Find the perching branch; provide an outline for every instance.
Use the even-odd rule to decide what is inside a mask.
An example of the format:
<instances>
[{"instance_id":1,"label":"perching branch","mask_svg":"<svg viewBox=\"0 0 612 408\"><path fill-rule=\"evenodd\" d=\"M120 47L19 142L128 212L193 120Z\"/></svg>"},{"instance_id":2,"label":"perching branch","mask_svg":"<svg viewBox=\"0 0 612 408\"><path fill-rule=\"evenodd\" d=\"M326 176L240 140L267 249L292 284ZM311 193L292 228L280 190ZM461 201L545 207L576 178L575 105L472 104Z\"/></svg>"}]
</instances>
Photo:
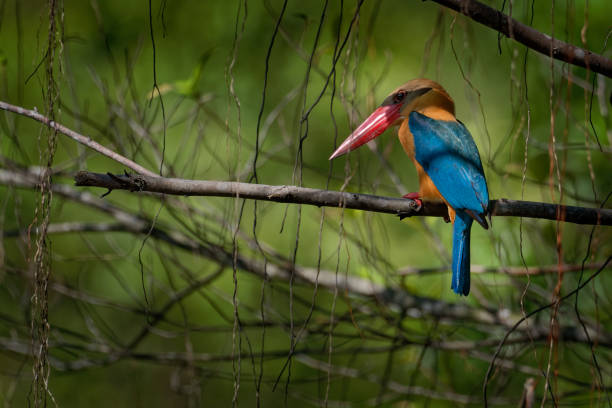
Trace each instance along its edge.
<instances>
[{"instance_id":1,"label":"perching branch","mask_svg":"<svg viewBox=\"0 0 612 408\"><path fill-rule=\"evenodd\" d=\"M526 267L522 266L492 266L476 265L472 264L470 270L472 274L498 273L513 276L531 276L575 272L580 272L586 270L598 270L603 264L601 261L596 263L589 263L584 265L578 264L571 264L535 266ZM448 265L425 268L420 268L409 266L398 269L396 273L400 276L428 275L448 272ZM73 227L68 222L66 226L52 224L55 232L59 229ZM93 230L95 228L102 228L101 226L85 225L84 229L89 228Z\"/></svg>"},{"instance_id":2,"label":"perching branch","mask_svg":"<svg viewBox=\"0 0 612 408\"><path fill-rule=\"evenodd\" d=\"M77 186L102 187L111 190L126 190L134 192L148 192L188 196L206 196L233 197L278 202L354 209L394 214L405 216L445 216L447 207L441 203L425 203L420 209L414 200L299 187L291 186L279 186L221 181L191 180L133 175L122 175L102 174L83 171L76 174L75 181ZM600 225L612 225L612 210L570 206L504 199L491 201L491 211L493 216L510 216L557 220L579 224Z\"/></svg>"},{"instance_id":3,"label":"perching branch","mask_svg":"<svg viewBox=\"0 0 612 408\"><path fill-rule=\"evenodd\" d=\"M612 60L600 55L554 38L518 21L503 13L476 0L432 0L437 3L461 13L482 24L495 30L540 53L571 64L589 69L612 79Z\"/></svg>"}]
</instances>

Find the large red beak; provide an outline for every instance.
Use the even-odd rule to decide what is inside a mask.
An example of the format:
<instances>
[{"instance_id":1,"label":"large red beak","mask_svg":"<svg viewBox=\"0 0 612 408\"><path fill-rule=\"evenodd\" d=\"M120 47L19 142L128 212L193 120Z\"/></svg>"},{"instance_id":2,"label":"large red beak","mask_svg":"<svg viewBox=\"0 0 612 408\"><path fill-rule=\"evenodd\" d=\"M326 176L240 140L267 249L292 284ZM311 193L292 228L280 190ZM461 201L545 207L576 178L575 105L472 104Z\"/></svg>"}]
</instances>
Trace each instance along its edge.
<instances>
[{"instance_id":1,"label":"large red beak","mask_svg":"<svg viewBox=\"0 0 612 408\"><path fill-rule=\"evenodd\" d=\"M402 103L382 106L377 109L350 135L346 139L329 158L329 161L337 157L355 149L372 140L381 134L400 117L400 112Z\"/></svg>"}]
</instances>

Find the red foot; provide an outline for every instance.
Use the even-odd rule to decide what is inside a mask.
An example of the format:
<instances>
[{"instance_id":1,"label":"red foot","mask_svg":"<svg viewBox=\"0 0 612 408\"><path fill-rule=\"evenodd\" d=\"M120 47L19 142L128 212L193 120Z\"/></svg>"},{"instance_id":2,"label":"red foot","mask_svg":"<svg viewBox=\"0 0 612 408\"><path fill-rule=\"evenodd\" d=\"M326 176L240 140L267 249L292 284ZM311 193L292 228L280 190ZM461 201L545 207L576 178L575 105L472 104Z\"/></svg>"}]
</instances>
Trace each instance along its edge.
<instances>
[{"instance_id":1,"label":"red foot","mask_svg":"<svg viewBox=\"0 0 612 408\"><path fill-rule=\"evenodd\" d=\"M416 201L418 205L417 210L421 208L422 206L422 201L418 192L413 192L403 195L403 198L410 199Z\"/></svg>"}]
</instances>

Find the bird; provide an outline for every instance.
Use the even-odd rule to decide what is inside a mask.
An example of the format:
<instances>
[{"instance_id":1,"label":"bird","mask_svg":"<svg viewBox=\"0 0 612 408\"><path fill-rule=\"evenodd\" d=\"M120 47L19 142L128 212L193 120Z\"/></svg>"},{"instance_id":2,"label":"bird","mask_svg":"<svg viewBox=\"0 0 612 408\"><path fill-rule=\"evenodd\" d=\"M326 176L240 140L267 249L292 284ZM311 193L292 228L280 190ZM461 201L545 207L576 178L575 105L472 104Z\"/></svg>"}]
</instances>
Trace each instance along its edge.
<instances>
[{"instance_id":1,"label":"bird","mask_svg":"<svg viewBox=\"0 0 612 408\"><path fill-rule=\"evenodd\" d=\"M389 127L398 126L398 138L404 150L416 167L419 183L419 192L406 194L405 198L417 200L418 206L422 205L422 199L443 201L447 205L448 214L447 221L453 223L453 236L451 289L459 295L467 296L470 291L470 234L473 221L478 222L483 228L488 229L487 214L490 218L488 187L478 149L471 135L463 123L456 118L454 101L441 85L429 79L413 79L391 92L377 109L359 126L346 139L332 154L329 161L357 148L379 136Z\"/></svg>"}]
</instances>

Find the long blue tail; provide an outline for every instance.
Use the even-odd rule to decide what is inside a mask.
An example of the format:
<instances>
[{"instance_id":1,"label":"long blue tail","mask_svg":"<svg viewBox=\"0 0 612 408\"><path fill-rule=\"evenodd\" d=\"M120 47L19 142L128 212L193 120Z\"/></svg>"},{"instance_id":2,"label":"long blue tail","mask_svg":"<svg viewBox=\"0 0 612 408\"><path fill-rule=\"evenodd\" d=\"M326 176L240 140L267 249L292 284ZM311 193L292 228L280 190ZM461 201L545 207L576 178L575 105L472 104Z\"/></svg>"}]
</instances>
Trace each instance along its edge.
<instances>
[{"instance_id":1,"label":"long blue tail","mask_svg":"<svg viewBox=\"0 0 612 408\"><path fill-rule=\"evenodd\" d=\"M452 276L451 288L456 294L468 296L470 289L470 235L473 219L466 213L462 211L457 211L454 223L453 234Z\"/></svg>"}]
</instances>

